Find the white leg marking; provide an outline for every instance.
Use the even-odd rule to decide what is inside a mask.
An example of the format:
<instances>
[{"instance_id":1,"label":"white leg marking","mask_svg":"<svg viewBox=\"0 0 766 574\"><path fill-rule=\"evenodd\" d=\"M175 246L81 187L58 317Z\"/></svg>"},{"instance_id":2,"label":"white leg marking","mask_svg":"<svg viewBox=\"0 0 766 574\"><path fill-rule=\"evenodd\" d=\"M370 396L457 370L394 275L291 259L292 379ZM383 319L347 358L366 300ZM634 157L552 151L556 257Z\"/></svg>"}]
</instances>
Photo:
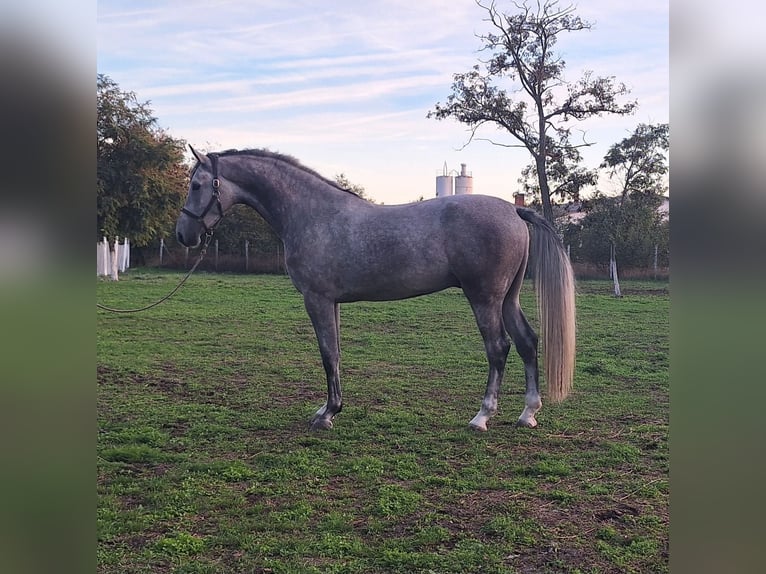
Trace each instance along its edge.
<instances>
[{"instance_id":1,"label":"white leg marking","mask_svg":"<svg viewBox=\"0 0 766 574\"><path fill-rule=\"evenodd\" d=\"M483 431L487 431L487 423L491 417L495 415L497 411L497 398L493 397L492 399L483 401L481 410L477 414L469 423L469 427L475 430Z\"/></svg>"},{"instance_id":2,"label":"white leg marking","mask_svg":"<svg viewBox=\"0 0 766 574\"><path fill-rule=\"evenodd\" d=\"M469 427L475 430L482 431L487 431L487 427L486 424L489 419L489 417L483 414L483 408L469 423Z\"/></svg>"},{"instance_id":3,"label":"white leg marking","mask_svg":"<svg viewBox=\"0 0 766 574\"><path fill-rule=\"evenodd\" d=\"M531 393L526 395L525 400L525 408L522 413L517 422L517 426L532 428L536 427L538 424L535 417L536 412L540 410L542 403L538 393Z\"/></svg>"}]
</instances>

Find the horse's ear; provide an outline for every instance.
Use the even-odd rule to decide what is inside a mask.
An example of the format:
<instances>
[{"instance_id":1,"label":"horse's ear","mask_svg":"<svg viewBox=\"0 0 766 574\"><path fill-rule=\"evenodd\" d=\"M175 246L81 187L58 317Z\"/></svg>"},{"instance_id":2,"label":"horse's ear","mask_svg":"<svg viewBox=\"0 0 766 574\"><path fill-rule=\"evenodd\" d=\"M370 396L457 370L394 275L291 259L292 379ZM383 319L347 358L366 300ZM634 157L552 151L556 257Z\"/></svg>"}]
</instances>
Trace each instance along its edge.
<instances>
[{"instance_id":1,"label":"horse's ear","mask_svg":"<svg viewBox=\"0 0 766 574\"><path fill-rule=\"evenodd\" d=\"M201 164L208 164L209 160L205 154L196 150L189 143L189 147L191 151L194 156L199 162Z\"/></svg>"}]
</instances>

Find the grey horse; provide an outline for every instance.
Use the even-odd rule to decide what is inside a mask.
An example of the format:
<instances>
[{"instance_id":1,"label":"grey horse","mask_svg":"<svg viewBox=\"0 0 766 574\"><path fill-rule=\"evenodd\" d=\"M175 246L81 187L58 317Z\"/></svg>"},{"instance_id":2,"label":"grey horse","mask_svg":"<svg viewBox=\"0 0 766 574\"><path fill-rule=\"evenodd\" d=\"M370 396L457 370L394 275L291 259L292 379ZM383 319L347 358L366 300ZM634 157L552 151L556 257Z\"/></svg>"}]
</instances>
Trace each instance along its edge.
<instances>
[{"instance_id":1,"label":"grey horse","mask_svg":"<svg viewBox=\"0 0 766 574\"><path fill-rule=\"evenodd\" d=\"M327 381L327 400L310 421L311 430L329 429L343 406L339 373L339 304L345 302L399 300L459 286L468 299L484 342L489 368L485 395L478 414L468 423L472 429L487 431L487 422L497 411L497 398L512 340L524 364L526 388L525 405L516 425L537 427L536 414L542 406L538 383L538 337L521 310L519 296L530 251L529 222L534 230L531 254L545 356L544 366L549 399L557 403L567 397L572 385L575 351L575 287L570 261L552 225L533 211L490 196L462 195L392 206L372 204L287 156L263 150L234 150L205 154L191 150L198 161L191 175L188 197L176 225L177 241L188 247L197 247L234 204L247 204L262 216L284 243L285 262L294 287L301 293L316 334Z\"/></svg>"}]
</instances>

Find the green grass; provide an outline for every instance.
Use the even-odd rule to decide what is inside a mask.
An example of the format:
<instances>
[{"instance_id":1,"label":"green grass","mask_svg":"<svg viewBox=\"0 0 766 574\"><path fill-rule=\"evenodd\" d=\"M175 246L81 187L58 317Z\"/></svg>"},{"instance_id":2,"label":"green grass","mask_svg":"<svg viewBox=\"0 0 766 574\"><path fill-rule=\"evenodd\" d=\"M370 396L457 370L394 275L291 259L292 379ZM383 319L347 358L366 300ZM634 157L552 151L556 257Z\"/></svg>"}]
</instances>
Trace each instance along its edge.
<instances>
[{"instance_id":1,"label":"green grass","mask_svg":"<svg viewBox=\"0 0 766 574\"><path fill-rule=\"evenodd\" d=\"M466 425L479 408L487 375L483 346L467 303L459 289L399 302L345 304L341 310L344 408L329 433L309 433L306 423L325 398L324 377L314 335L300 297L285 277L199 274L168 302L142 314L120 315L98 312L98 571L102 573L480 573L639 573L668 571L669 296L667 283L624 281L622 299L612 298L610 282L582 281L578 288L578 361L574 393L561 405L544 404L536 430L513 427L523 407L523 371L519 357L511 351L498 413L485 434L471 432ZM119 307L139 307L167 293L182 275L134 269L117 282L97 281L98 302ZM526 285L521 304L536 325L532 290Z\"/></svg>"}]
</instances>

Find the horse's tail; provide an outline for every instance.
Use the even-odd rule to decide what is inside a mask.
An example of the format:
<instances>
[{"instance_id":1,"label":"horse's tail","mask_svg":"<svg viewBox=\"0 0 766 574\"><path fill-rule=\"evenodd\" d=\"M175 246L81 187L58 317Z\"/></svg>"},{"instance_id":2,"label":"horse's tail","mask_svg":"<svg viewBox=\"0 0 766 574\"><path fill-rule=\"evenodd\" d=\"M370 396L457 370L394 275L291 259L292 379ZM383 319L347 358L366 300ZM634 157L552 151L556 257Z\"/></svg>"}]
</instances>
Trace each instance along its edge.
<instances>
[{"instance_id":1,"label":"horse's tail","mask_svg":"<svg viewBox=\"0 0 766 574\"><path fill-rule=\"evenodd\" d=\"M518 207L517 214L534 227L531 250L531 260L535 281L539 318L544 350L544 367L549 399L554 402L559 402L566 398L572 387L575 362L576 320L574 275L568 255L553 226L545 219L532 210Z\"/></svg>"}]
</instances>

